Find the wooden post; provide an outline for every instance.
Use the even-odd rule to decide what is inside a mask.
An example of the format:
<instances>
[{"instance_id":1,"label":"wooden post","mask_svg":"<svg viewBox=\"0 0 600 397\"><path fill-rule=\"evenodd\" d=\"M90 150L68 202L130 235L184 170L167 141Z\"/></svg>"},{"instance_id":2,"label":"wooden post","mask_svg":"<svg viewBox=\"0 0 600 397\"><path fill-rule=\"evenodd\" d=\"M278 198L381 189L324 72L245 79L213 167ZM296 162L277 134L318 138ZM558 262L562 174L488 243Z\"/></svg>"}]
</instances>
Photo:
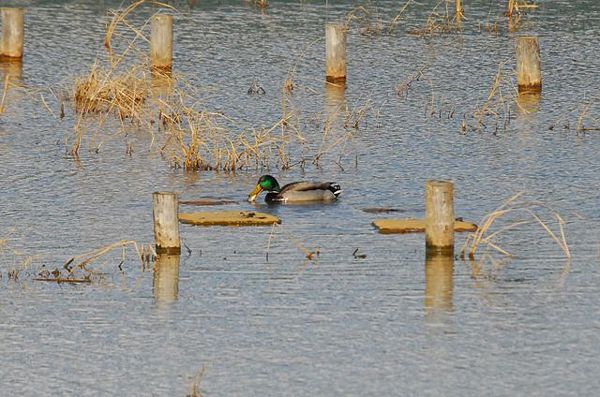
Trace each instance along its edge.
<instances>
[{"instance_id":1,"label":"wooden post","mask_svg":"<svg viewBox=\"0 0 600 397\"><path fill-rule=\"evenodd\" d=\"M428 253L438 253L450 256L454 254L454 223L453 188L452 182L433 180L426 181L425 198L426 215L425 220L426 228L425 232L426 236L426 249Z\"/></svg>"},{"instance_id":2,"label":"wooden post","mask_svg":"<svg viewBox=\"0 0 600 397\"><path fill-rule=\"evenodd\" d=\"M2 35L0 39L0 59L13 59L20 60L23 56L24 30L24 9L20 8L1 8L2 30Z\"/></svg>"},{"instance_id":3,"label":"wooden post","mask_svg":"<svg viewBox=\"0 0 600 397\"><path fill-rule=\"evenodd\" d=\"M537 37L519 37L517 42L516 51L516 68L518 88L519 93L530 92L541 92L542 88L541 63L540 50Z\"/></svg>"},{"instance_id":4,"label":"wooden post","mask_svg":"<svg viewBox=\"0 0 600 397\"><path fill-rule=\"evenodd\" d=\"M154 296L157 302L163 302L168 303L177 300L178 294L180 255L175 255L161 254L156 257L154 269L153 288Z\"/></svg>"},{"instance_id":5,"label":"wooden post","mask_svg":"<svg viewBox=\"0 0 600 397\"><path fill-rule=\"evenodd\" d=\"M454 257L437 253L431 253L426 255L425 266L425 295L424 306L427 311L438 310L451 311L453 307L453 275Z\"/></svg>"},{"instance_id":6,"label":"wooden post","mask_svg":"<svg viewBox=\"0 0 600 397\"><path fill-rule=\"evenodd\" d=\"M159 14L152 17L151 26L151 41L150 45L151 49L151 63L153 71L162 72L170 72L172 68L173 38L173 17L170 15Z\"/></svg>"},{"instance_id":7,"label":"wooden post","mask_svg":"<svg viewBox=\"0 0 600 397\"><path fill-rule=\"evenodd\" d=\"M326 81L333 83L341 83L346 81L346 30L343 25L335 24L326 24Z\"/></svg>"},{"instance_id":8,"label":"wooden post","mask_svg":"<svg viewBox=\"0 0 600 397\"><path fill-rule=\"evenodd\" d=\"M176 193L166 192L155 192L153 195L153 209L154 231L156 248L157 254L180 254L181 251L179 233L178 206L178 201Z\"/></svg>"}]
</instances>

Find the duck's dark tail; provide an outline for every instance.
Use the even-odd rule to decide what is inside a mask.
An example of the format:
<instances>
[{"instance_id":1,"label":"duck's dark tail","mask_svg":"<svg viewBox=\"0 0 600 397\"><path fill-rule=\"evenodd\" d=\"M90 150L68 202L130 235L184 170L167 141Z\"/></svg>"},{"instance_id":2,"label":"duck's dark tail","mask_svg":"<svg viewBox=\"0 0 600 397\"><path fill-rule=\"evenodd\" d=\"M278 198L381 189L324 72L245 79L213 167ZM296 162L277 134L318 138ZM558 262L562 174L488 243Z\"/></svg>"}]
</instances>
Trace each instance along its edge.
<instances>
[{"instance_id":1,"label":"duck's dark tail","mask_svg":"<svg viewBox=\"0 0 600 397\"><path fill-rule=\"evenodd\" d=\"M332 192L336 198L342 193L342 190L339 184L332 182L333 183L329 183L328 190Z\"/></svg>"}]
</instances>

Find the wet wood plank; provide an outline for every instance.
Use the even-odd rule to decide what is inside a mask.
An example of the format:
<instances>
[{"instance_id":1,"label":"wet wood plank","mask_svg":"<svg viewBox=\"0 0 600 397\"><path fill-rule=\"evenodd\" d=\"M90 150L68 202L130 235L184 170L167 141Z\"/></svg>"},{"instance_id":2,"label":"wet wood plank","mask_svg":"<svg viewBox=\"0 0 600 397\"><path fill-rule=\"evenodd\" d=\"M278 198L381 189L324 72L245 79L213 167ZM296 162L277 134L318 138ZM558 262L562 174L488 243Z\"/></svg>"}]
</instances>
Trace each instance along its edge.
<instances>
[{"instance_id":1,"label":"wet wood plank","mask_svg":"<svg viewBox=\"0 0 600 397\"><path fill-rule=\"evenodd\" d=\"M179 203L181 205L204 206L229 205L227 204L238 204L238 202L233 200L225 199L202 198L194 200L180 200Z\"/></svg>"},{"instance_id":2,"label":"wet wood plank","mask_svg":"<svg viewBox=\"0 0 600 397\"><path fill-rule=\"evenodd\" d=\"M202 226L269 226L275 223L281 223L281 220L276 216L269 214L250 211L237 211L232 211L205 212L183 213L179 213L179 221L182 223Z\"/></svg>"},{"instance_id":3,"label":"wet wood plank","mask_svg":"<svg viewBox=\"0 0 600 397\"><path fill-rule=\"evenodd\" d=\"M373 225L378 229L380 233L386 234L403 233L417 233L425 231L425 219L379 219L372 222ZM477 230L477 225L471 222L463 221L455 221L454 226L456 232L473 232Z\"/></svg>"}]
</instances>

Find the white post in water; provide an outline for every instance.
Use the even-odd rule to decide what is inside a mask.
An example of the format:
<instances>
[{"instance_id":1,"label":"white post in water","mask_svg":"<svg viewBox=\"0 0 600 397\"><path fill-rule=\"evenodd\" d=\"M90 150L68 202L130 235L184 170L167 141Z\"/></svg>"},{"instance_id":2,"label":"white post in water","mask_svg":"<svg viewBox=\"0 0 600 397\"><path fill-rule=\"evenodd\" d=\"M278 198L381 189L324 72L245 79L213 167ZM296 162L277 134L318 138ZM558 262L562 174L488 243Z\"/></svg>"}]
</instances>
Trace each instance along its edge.
<instances>
[{"instance_id":1,"label":"white post in water","mask_svg":"<svg viewBox=\"0 0 600 397\"><path fill-rule=\"evenodd\" d=\"M539 42L537 37L519 37L517 42L516 51L516 68L518 88L519 93L540 93L542 89L541 62Z\"/></svg>"},{"instance_id":2,"label":"white post in water","mask_svg":"<svg viewBox=\"0 0 600 397\"><path fill-rule=\"evenodd\" d=\"M24 9L20 8L1 8L2 31L2 35L0 38L0 58L20 60L23 56L24 30Z\"/></svg>"},{"instance_id":3,"label":"white post in water","mask_svg":"<svg viewBox=\"0 0 600 397\"><path fill-rule=\"evenodd\" d=\"M153 217L155 241L157 254L180 254L181 250L179 232L178 207L178 201L176 193L166 192L155 192L153 195Z\"/></svg>"},{"instance_id":4,"label":"white post in water","mask_svg":"<svg viewBox=\"0 0 600 397\"><path fill-rule=\"evenodd\" d=\"M173 40L173 17L170 15L159 14L152 17L151 26L151 41L150 45L151 49L151 63L153 71L164 72L170 72L172 68Z\"/></svg>"},{"instance_id":5,"label":"white post in water","mask_svg":"<svg viewBox=\"0 0 600 397\"><path fill-rule=\"evenodd\" d=\"M326 81L333 83L344 83L346 80L346 30L344 25L336 24L326 24Z\"/></svg>"},{"instance_id":6,"label":"white post in water","mask_svg":"<svg viewBox=\"0 0 600 397\"><path fill-rule=\"evenodd\" d=\"M452 256L454 252L454 221L453 186L452 182L433 180L428 180L426 183L425 195L426 217L425 221L426 227L426 249L428 253L437 253Z\"/></svg>"}]
</instances>

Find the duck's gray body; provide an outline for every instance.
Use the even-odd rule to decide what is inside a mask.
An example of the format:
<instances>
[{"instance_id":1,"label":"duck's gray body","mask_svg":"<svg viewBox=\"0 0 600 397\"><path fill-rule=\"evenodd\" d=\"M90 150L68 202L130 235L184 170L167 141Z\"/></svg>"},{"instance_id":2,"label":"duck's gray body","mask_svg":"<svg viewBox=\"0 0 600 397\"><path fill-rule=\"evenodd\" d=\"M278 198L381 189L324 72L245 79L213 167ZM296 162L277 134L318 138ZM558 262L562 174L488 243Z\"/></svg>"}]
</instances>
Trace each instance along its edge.
<instances>
[{"instance_id":1,"label":"duck's gray body","mask_svg":"<svg viewBox=\"0 0 600 397\"><path fill-rule=\"evenodd\" d=\"M319 182L302 181L298 182L294 182L286 185L278 192L268 192L265 198L265 201L270 202L293 203L327 202L335 201L341 193L342 191L338 184L331 182Z\"/></svg>"}]
</instances>

